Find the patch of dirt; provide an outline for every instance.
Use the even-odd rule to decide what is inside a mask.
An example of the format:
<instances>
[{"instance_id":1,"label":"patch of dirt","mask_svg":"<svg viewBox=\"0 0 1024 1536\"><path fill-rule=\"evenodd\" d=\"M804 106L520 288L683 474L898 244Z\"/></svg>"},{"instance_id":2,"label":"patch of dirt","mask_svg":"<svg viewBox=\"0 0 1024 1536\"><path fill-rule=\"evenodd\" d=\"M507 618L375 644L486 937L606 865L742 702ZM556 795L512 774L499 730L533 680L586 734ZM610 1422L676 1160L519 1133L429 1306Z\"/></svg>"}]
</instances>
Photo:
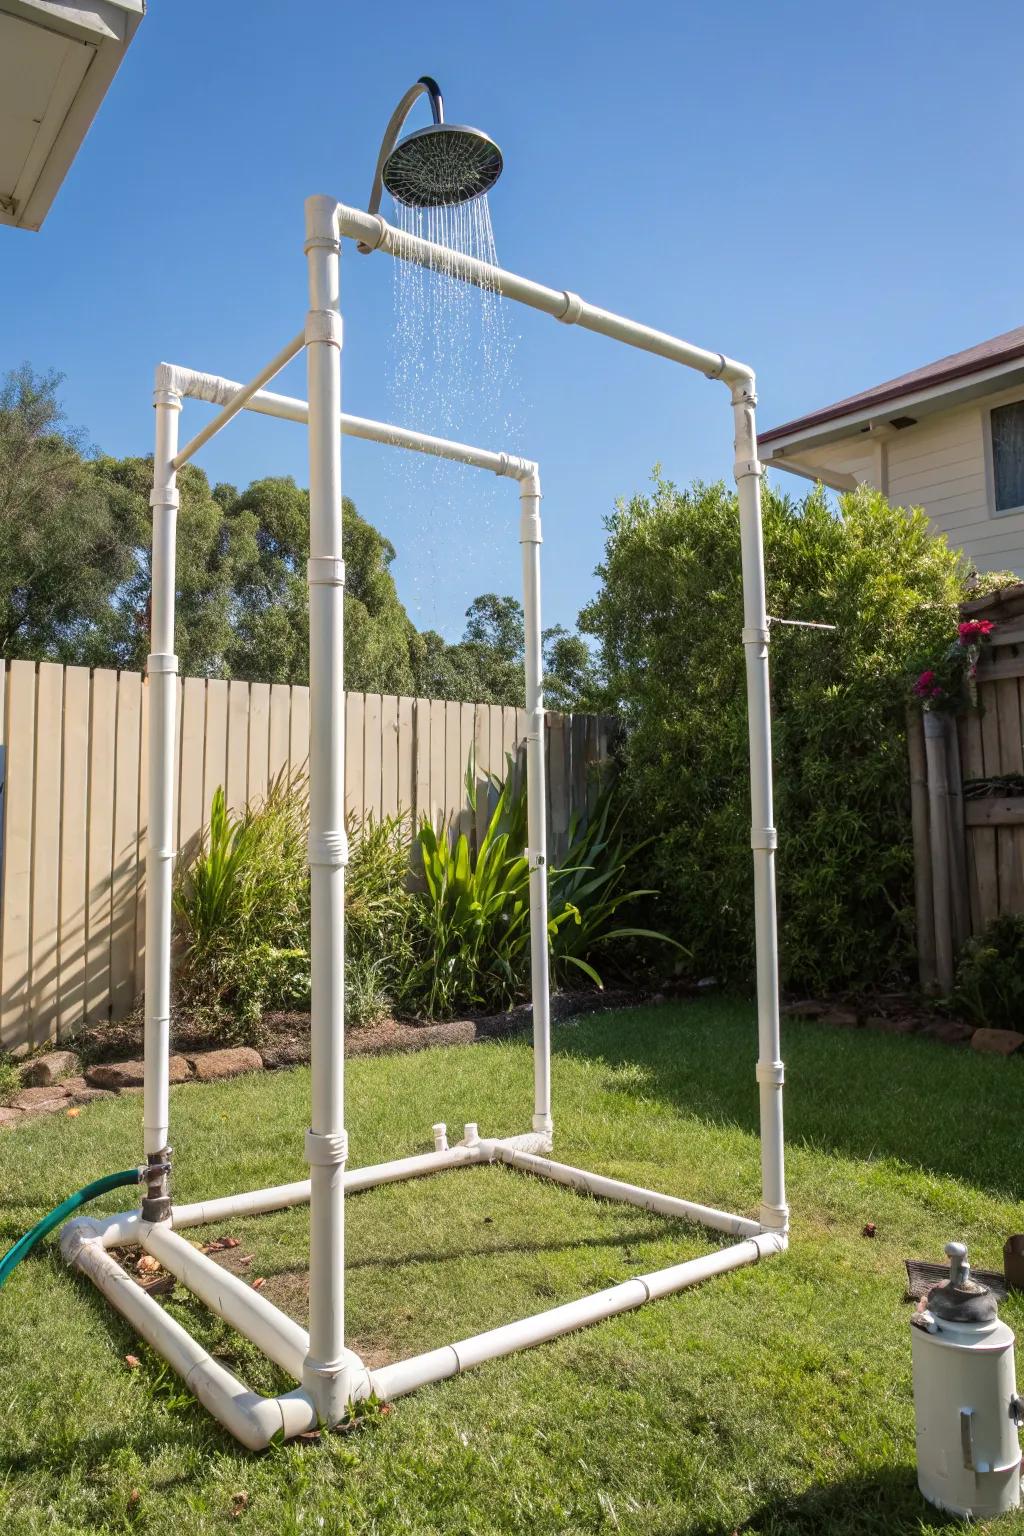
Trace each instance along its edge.
<instances>
[{"instance_id":1,"label":"patch of dirt","mask_svg":"<svg viewBox=\"0 0 1024 1536\"><path fill-rule=\"evenodd\" d=\"M525 1003L496 1015L471 1015L462 1019L442 1021L388 1018L375 1025L349 1028L346 1032L346 1055L371 1055L419 1050L434 1046L472 1043L478 1039L504 1038L532 1027L532 1004ZM307 1012L277 1011L263 1015L259 1038L252 1041L268 1069L309 1063L310 1057L310 1019ZM141 1058L145 1025L141 1008L125 1019L88 1028L75 1037L75 1047L87 1065ZM551 1018L557 1020L601 1010L639 1004L646 998L634 989L558 993L551 998ZM186 1013L176 1013L171 1022L171 1051L190 1057L232 1043Z\"/></svg>"},{"instance_id":2,"label":"patch of dirt","mask_svg":"<svg viewBox=\"0 0 1024 1536\"><path fill-rule=\"evenodd\" d=\"M263 1284L258 1287L260 1293L287 1315L304 1327L308 1326L309 1306L309 1282L308 1271L304 1269L286 1269L264 1277L256 1273L254 1257L239 1246L233 1248L210 1252L209 1258L252 1285L254 1280L263 1279ZM370 1370L391 1363L397 1356L388 1341L380 1337L351 1339L348 1344Z\"/></svg>"}]
</instances>

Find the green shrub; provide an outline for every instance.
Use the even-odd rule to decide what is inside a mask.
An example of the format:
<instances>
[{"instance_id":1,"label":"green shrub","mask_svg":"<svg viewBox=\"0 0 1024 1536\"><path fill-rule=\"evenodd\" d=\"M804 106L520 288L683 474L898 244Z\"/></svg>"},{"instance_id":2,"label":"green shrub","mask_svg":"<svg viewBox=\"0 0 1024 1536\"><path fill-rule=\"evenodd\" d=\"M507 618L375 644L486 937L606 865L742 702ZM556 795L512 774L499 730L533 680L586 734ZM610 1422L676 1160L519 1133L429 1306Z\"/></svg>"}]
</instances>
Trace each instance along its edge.
<instances>
[{"instance_id":1,"label":"green shrub","mask_svg":"<svg viewBox=\"0 0 1024 1536\"><path fill-rule=\"evenodd\" d=\"M309 958L308 785L304 774L280 775L263 801L234 818L227 810L223 789L214 792L208 833L194 859L177 874L174 899L179 944L178 1005L208 1017L212 1026L228 1038L258 1039L262 1014L269 1009L309 1006ZM408 879L411 844L410 817L349 819L350 859L346 889L346 1023L357 1025L379 1021L406 990L415 952L418 910Z\"/></svg>"},{"instance_id":2,"label":"green shrub","mask_svg":"<svg viewBox=\"0 0 1024 1536\"><path fill-rule=\"evenodd\" d=\"M358 1026L377 1022L395 1008L410 1007L410 978L421 950L419 902L410 888L410 865L412 846L412 819L408 812L390 816L347 820L350 851L347 875L345 914L346 986L345 1007L346 1023Z\"/></svg>"},{"instance_id":3,"label":"green shrub","mask_svg":"<svg viewBox=\"0 0 1024 1536\"><path fill-rule=\"evenodd\" d=\"M219 1017L224 1035L256 1039L264 1010L298 1006L308 999L308 943L309 897L306 843L308 824L308 797L305 776L281 774L272 784L264 800L235 818L228 812L222 787L214 791L209 829L197 855L175 878L174 905L179 939L178 1004Z\"/></svg>"},{"instance_id":4,"label":"green shrub","mask_svg":"<svg viewBox=\"0 0 1024 1536\"><path fill-rule=\"evenodd\" d=\"M991 921L981 934L968 940L958 960L953 998L954 1005L977 1025L995 1028L1020 1029L1024 1014L1024 914L1005 913Z\"/></svg>"},{"instance_id":5,"label":"green shrub","mask_svg":"<svg viewBox=\"0 0 1024 1536\"><path fill-rule=\"evenodd\" d=\"M366 952L355 956L346 956L345 973L345 999L344 1010L346 1027L367 1027L381 1022L391 1015L393 1007L392 994L386 984L388 966L386 956L373 957Z\"/></svg>"},{"instance_id":6,"label":"green shrub","mask_svg":"<svg viewBox=\"0 0 1024 1536\"><path fill-rule=\"evenodd\" d=\"M410 877L412 840L410 815L347 820L350 849L346 893L346 1024L373 1024L394 1010L443 1018L459 1010L502 1009L529 996L530 939L526 788L510 761L504 782L489 775L486 790L494 802L479 846L424 817L416 837L422 861L423 889L414 889ZM214 793L209 831L194 859L177 874L174 897L178 942L177 1003L227 1038L259 1040L262 1015L267 1009L309 1006L308 794L305 777L280 777L262 802L233 818L220 788ZM574 817L566 860L549 873L549 939L555 984L572 985L585 977L601 985L598 969L611 947L664 938L648 929L622 925L621 908L653 893L631 888L626 872L638 853L623 837L623 806L613 784L601 792L590 820ZM471 760L465 778L471 808L477 810L475 765Z\"/></svg>"},{"instance_id":7,"label":"green shrub","mask_svg":"<svg viewBox=\"0 0 1024 1536\"><path fill-rule=\"evenodd\" d=\"M9 1057L0 1055L0 1106L8 1106L21 1090L22 1085L17 1063Z\"/></svg>"},{"instance_id":8,"label":"green shrub","mask_svg":"<svg viewBox=\"0 0 1024 1536\"><path fill-rule=\"evenodd\" d=\"M457 1009L502 1009L529 996L530 947L529 868L523 853L528 841L525 776L515 774L510 758L504 782L489 774L486 787L495 800L477 851L462 832L453 839L447 826L435 827L424 817L418 834L426 889L421 898L423 958L411 978L410 994L430 1015L447 1016ZM636 940L672 941L651 929L625 926L618 921L619 909L655 892L627 888L626 871L638 850L627 846L621 830L624 808L614 780L602 792L589 819L574 815L565 862L549 869L548 936L553 984L574 986L584 979L603 985L595 964L610 946ZM472 758L466 773L467 794L474 813L478 809L475 770Z\"/></svg>"},{"instance_id":9,"label":"green shrub","mask_svg":"<svg viewBox=\"0 0 1024 1536\"><path fill-rule=\"evenodd\" d=\"M911 959L912 865L905 718L906 681L955 634L956 608L967 575L957 555L930 533L924 514L891 508L882 496L864 487L832 506L819 488L797 501L765 488L763 506L768 613L835 625L835 633L772 626L772 670L781 960L788 984L821 991L904 973ZM650 839L643 857L643 883L659 887L674 927L693 952L693 972L747 981L752 973L753 931L747 732L739 523L736 498L721 485L696 485L685 491L659 479L652 494L621 504L609 522L600 593L581 616L582 627L598 639L610 706L621 713L626 729L623 770L632 805L630 835Z\"/></svg>"}]
</instances>

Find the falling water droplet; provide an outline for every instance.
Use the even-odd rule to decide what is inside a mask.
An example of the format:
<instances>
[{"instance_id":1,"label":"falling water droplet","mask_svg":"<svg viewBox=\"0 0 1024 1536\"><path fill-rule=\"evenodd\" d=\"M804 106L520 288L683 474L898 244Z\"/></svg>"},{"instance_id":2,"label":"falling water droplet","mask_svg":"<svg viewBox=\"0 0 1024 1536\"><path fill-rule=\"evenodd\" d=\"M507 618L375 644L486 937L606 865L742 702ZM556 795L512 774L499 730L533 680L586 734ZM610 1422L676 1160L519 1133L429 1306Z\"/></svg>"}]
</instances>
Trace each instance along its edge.
<instances>
[{"instance_id":1,"label":"falling water droplet","mask_svg":"<svg viewBox=\"0 0 1024 1536\"><path fill-rule=\"evenodd\" d=\"M496 267L497 255L487 195L465 204L422 209L396 204L398 227L405 233L427 239L438 248L437 259L428 267L401 260L394 261L394 320L389 371L392 420L432 434L510 453L520 451L522 403L514 365L516 339L511 330L508 307L492 285L477 288L454 277L451 256L458 251ZM496 574L495 555L506 544L510 553L503 570L514 572L516 556L508 485L446 461L409 454L390 455L389 475L397 522L405 529L400 542L400 576L415 623L459 638L463 608L473 596L500 583L511 590L514 576ZM465 602L455 606L438 590L437 572L457 561Z\"/></svg>"}]
</instances>

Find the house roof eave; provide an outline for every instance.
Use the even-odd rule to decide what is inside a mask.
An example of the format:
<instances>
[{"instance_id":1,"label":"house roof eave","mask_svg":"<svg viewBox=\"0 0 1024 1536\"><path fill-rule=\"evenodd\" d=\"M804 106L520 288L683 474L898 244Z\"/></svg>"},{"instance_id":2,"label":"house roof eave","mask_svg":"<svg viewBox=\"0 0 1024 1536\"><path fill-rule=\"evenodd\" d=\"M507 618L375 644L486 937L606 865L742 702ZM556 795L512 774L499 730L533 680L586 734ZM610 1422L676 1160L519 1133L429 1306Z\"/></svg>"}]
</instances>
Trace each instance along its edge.
<instances>
[{"instance_id":1,"label":"house roof eave","mask_svg":"<svg viewBox=\"0 0 1024 1536\"><path fill-rule=\"evenodd\" d=\"M971 401L1024 382L1024 350L1020 354L980 370L976 369L915 389L905 389L883 397L875 393L865 404L838 415L826 410L781 425L759 435L759 456L767 463L784 468L787 455L798 454L852 437L890 433L892 418L912 414L916 420L955 408Z\"/></svg>"}]
</instances>

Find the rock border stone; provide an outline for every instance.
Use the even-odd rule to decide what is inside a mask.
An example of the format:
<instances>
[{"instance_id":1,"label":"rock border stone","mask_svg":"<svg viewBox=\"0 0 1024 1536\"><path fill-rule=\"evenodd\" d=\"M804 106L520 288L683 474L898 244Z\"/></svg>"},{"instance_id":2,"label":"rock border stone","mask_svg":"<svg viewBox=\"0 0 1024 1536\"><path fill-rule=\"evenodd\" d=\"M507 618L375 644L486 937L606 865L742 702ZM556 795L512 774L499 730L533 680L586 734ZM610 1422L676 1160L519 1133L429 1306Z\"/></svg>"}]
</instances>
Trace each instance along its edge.
<instances>
[{"instance_id":1,"label":"rock border stone","mask_svg":"<svg viewBox=\"0 0 1024 1536\"><path fill-rule=\"evenodd\" d=\"M0 1106L0 1130L27 1123L43 1115L75 1112L92 1102L141 1092L144 1075L142 1059L135 1057L116 1062L96 1062L79 1073L80 1059L73 1051L61 1049L28 1059L20 1069L23 1087L10 1106ZM527 1003L499 1015L421 1025L389 1020L384 1024L346 1032L346 1056L406 1053L441 1046L503 1038L530 1028L533 1008ZM308 1026L303 1036L259 1050L248 1045L172 1054L169 1063L171 1084L208 1083L257 1072L310 1063ZM567 994L551 998L551 1017L556 1020L602 1010L658 1001L630 991L599 994Z\"/></svg>"},{"instance_id":2,"label":"rock border stone","mask_svg":"<svg viewBox=\"0 0 1024 1536\"><path fill-rule=\"evenodd\" d=\"M860 1007L847 1004L833 1004L812 999L789 1002L781 1010L784 1017L832 1027L853 1028L901 1036L918 1035L934 1042L956 1047L970 1047L978 1053L1007 1057L1024 1049L1024 1034L1014 1030L980 1027L929 1012L911 1000L902 1009L897 1001L894 1012L882 1012L877 1003Z\"/></svg>"}]
</instances>

